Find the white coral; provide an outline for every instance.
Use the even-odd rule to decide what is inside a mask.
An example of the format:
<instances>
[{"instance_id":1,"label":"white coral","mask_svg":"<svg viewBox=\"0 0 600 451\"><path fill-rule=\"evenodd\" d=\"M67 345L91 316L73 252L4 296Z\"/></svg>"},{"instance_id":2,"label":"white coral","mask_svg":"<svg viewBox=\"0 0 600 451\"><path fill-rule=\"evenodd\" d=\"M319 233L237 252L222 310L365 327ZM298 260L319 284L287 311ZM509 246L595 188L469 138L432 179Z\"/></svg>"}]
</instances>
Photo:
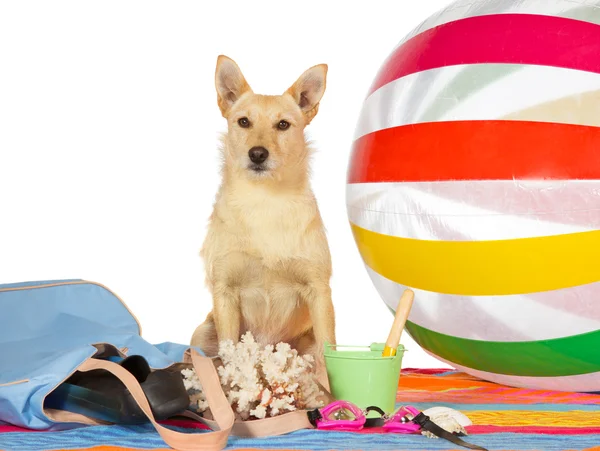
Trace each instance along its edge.
<instances>
[{"instance_id":1,"label":"white coral","mask_svg":"<svg viewBox=\"0 0 600 451\"><path fill-rule=\"evenodd\" d=\"M314 358L309 355L299 356L296 350L286 343L261 347L255 340L251 332L247 332L236 345L230 340L220 342L219 355L224 365L218 368L221 384L228 400L240 419L264 418L299 409L319 407L318 397L323 394L319 389L313 369ZM207 409L206 399L198 395L200 385L193 370L182 370L187 391L193 391L192 402L197 404L197 410L202 411Z\"/></svg>"},{"instance_id":2,"label":"white coral","mask_svg":"<svg viewBox=\"0 0 600 451\"><path fill-rule=\"evenodd\" d=\"M188 369L183 369L181 372L184 377L184 385L190 396L190 407L194 410L202 412L208 408L208 403L204 394L202 391L202 387L198 378L194 370Z\"/></svg>"}]
</instances>

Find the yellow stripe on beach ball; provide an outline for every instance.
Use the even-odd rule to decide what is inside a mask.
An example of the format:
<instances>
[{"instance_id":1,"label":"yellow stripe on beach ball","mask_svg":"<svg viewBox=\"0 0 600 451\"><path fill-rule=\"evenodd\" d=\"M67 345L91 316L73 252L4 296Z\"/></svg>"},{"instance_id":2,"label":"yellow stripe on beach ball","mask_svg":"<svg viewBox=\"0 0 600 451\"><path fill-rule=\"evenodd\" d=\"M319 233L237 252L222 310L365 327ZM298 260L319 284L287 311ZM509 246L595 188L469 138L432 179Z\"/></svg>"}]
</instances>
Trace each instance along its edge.
<instances>
[{"instance_id":1,"label":"yellow stripe on beach ball","mask_svg":"<svg viewBox=\"0 0 600 451\"><path fill-rule=\"evenodd\" d=\"M384 277L405 286L439 293L465 295L506 295L530 293L562 289L600 281L600 230L552 236L489 241L439 241L419 240L390 236L370 231L351 224L353 233L360 252L367 266Z\"/></svg>"}]
</instances>

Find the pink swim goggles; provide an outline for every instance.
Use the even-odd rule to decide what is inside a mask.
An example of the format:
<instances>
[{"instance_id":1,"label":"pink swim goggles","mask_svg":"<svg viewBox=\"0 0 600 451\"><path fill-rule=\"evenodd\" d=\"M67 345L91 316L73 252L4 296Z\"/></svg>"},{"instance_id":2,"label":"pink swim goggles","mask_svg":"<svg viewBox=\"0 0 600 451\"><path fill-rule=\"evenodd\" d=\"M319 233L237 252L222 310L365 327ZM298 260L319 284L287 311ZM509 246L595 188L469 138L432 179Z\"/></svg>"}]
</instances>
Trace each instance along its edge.
<instances>
[{"instance_id":1,"label":"pink swim goggles","mask_svg":"<svg viewBox=\"0 0 600 451\"><path fill-rule=\"evenodd\" d=\"M323 430L350 431L357 431L367 427L383 427L384 431L409 434L419 432L421 428L419 425L411 421L415 417L420 413L417 409L411 406L403 406L391 416L389 416L379 408L375 406L367 407L364 411L348 401L336 401L321 409L316 409L309 413L309 418L312 424L317 428ZM380 414L380 418L367 418L367 414L374 411Z\"/></svg>"},{"instance_id":2,"label":"pink swim goggles","mask_svg":"<svg viewBox=\"0 0 600 451\"><path fill-rule=\"evenodd\" d=\"M312 425L318 429L323 430L348 431L358 431L366 427L381 427L386 432L405 434L415 434L424 430L444 439L448 440L457 445L480 451L487 451L486 448L463 441L458 435L447 431L437 425L425 414L412 406L403 406L390 416L381 409L375 406L370 406L363 410L348 401L336 401L323 408L308 411L308 418ZM381 417L367 418L368 414L373 411L379 413Z\"/></svg>"}]
</instances>

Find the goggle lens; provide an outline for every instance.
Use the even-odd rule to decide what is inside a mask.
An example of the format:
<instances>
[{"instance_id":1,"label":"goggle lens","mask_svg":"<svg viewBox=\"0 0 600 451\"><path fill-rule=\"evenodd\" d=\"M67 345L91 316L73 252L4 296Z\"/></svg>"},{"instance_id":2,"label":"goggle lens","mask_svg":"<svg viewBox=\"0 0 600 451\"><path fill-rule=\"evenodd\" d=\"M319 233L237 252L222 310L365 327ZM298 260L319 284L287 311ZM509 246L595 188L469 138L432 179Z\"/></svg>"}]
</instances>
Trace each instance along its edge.
<instances>
[{"instance_id":1,"label":"goggle lens","mask_svg":"<svg viewBox=\"0 0 600 451\"><path fill-rule=\"evenodd\" d=\"M353 412L346 408L339 408L329 413L326 418L333 421L353 421L357 419Z\"/></svg>"}]
</instances>

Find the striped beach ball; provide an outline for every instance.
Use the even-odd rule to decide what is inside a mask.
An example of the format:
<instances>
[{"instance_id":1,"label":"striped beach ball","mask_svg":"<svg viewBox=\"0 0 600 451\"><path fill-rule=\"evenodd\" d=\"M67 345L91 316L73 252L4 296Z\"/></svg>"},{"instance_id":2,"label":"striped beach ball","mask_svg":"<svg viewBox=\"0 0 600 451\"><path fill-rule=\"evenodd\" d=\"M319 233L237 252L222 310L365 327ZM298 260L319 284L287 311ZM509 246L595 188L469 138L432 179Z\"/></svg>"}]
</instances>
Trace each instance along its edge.
<instances>
[{"instance_id":1,"label":"striped beach ball","mask_svg":"<svg viewBox=\"0 0 600 451\"><path fill-rule=\"evenodd\" d=\"M579 391L600 391L600 0L460 0L424 22L395 48L379 71L365 101L358 123L348 173L347 206L354 237L368 272L385 303L393 311L405 287L415 290L415 300L406 330L427 352L456 368L483 379L518 387Z\"/></svg>"}]
</instances>

